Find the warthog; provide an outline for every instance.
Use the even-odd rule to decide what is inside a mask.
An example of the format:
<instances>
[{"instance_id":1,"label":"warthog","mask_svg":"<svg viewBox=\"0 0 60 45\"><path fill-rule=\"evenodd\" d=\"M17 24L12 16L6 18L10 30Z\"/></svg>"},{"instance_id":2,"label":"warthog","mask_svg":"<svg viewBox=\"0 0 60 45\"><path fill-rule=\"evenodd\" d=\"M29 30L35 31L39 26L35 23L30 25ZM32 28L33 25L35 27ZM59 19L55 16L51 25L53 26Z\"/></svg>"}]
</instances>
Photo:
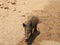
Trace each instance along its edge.
<instances>
[{"instance_id":1,"label":"warthog","mask_svg":"<svg viewBox=\"0 0 60 45\"><path fill-rule=\"evenodd\" d=\"M32 36L33 32L36 32L37 30L37 25L39 21L39 19L35 16L31 16L33 17L29 17L27 21L23 23L23 26L25 30L25 36L26 42L29 38L31 34Z\"/></svg>"}]
</instances>

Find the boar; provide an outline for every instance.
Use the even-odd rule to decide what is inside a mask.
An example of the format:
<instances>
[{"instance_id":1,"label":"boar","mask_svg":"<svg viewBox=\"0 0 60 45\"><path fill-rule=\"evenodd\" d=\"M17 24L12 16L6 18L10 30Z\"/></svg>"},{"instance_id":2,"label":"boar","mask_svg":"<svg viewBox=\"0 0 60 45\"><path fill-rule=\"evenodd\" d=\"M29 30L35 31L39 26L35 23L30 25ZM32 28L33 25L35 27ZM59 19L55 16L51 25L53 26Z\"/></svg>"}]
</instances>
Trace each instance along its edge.
<instances>
[{"instance_id":1,"label":"boar","mask_svg":"<svg viewBox=\"0 0 60 45\"><path fill-rule=\"evenodd\" d=\"M25 39L26 42L29 38L31 34L32 37L33 32L36 32L37 30L37 24L39 23L39 19L35 16L31 16L33 17L29 17L28 20L23 23L23 26L25 30L25 37L26 41Z\"/></svg>"}]
</instances>

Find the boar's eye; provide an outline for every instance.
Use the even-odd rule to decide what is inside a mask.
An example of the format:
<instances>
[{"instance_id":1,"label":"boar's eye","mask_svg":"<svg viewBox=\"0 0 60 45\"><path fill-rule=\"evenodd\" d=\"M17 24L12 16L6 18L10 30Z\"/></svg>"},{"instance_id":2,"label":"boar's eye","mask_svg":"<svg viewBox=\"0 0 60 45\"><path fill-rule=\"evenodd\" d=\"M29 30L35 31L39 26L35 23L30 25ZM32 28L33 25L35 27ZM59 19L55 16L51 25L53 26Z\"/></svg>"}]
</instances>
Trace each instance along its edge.
<instances>
[{"instance_id":1,"label":"boar's eye","mask_svg":"<svg viewBox=\"0 0 60 45\"><path fill-rule=\"evenodd\" d=\"M26 24L23 23L23 27L26 27Z\"/></svg>"}]
</instances>

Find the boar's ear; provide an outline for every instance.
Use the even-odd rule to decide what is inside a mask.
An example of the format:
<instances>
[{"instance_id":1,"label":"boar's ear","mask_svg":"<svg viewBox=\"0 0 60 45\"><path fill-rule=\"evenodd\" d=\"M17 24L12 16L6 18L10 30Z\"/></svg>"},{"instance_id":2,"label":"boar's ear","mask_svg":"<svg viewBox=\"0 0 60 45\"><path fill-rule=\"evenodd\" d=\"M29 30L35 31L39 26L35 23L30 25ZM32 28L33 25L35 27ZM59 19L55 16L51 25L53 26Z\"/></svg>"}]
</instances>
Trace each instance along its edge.
<instances>
[{"instance_id":1,"label":"boar's ear","mask_svg":"<svg viewBox=\"0 0 60 45\"><path fill-rule=\"evenodd\" d=\"M23 22L23 27L27 27L26 26Z\"/></svg>"}]
</instances>

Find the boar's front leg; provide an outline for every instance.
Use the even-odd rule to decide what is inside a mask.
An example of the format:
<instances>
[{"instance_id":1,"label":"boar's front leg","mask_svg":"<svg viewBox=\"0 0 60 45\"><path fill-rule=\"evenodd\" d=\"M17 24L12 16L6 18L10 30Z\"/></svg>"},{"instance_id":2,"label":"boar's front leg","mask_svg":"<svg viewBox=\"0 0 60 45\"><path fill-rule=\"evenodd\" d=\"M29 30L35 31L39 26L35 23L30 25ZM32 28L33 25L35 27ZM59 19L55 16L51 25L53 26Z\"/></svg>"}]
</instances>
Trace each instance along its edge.
<instances>
[{"instance_id":1,"label":"boar's front leg","mask_svg":"<svg viewBox=\"0 0 60 45\"><path fill-rule=\"evenodd\" d=\"M38 31L37 30L37 23L34 28L34 32Z\"/></svg>"},{"instance_id":2,"label":"boar's front leg","mask_svg":"<svg viewBox=\"0 0 60 45\"><path fill-rule=\"evenodd\" d=\"M32 33L32 29L31 32L31 37L33 34Z\"/></svg>"}]
</instances>

